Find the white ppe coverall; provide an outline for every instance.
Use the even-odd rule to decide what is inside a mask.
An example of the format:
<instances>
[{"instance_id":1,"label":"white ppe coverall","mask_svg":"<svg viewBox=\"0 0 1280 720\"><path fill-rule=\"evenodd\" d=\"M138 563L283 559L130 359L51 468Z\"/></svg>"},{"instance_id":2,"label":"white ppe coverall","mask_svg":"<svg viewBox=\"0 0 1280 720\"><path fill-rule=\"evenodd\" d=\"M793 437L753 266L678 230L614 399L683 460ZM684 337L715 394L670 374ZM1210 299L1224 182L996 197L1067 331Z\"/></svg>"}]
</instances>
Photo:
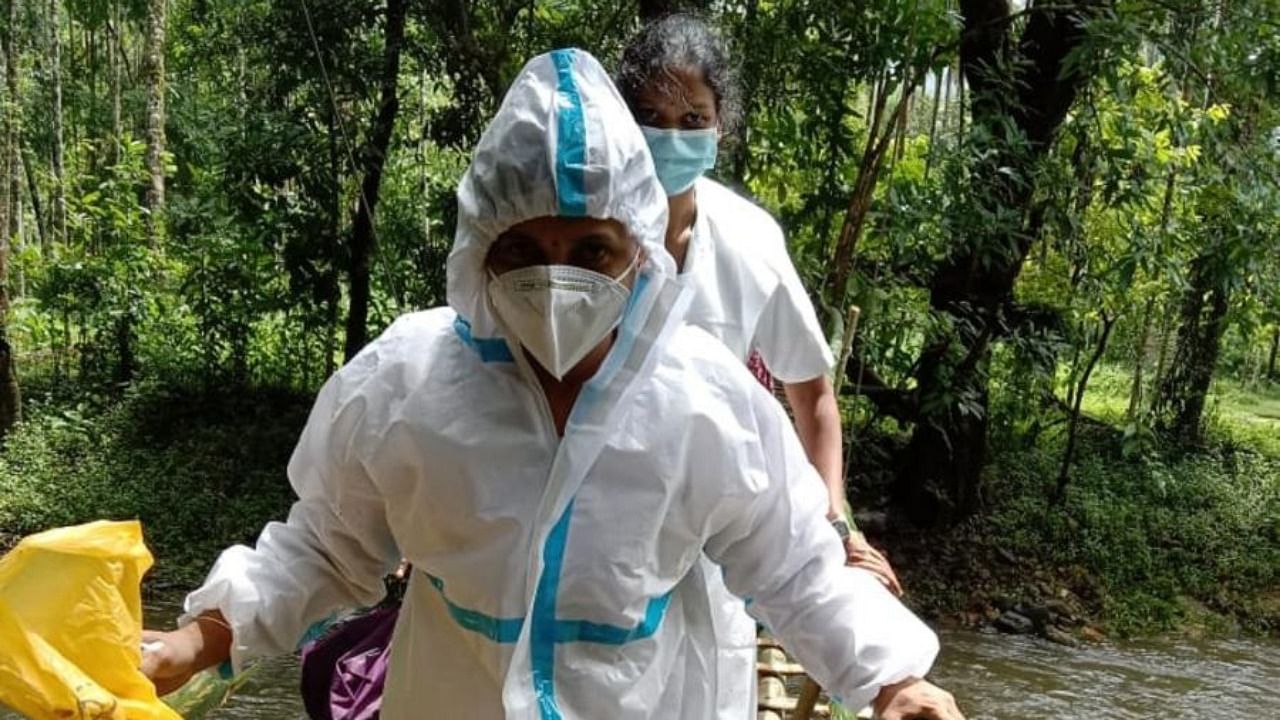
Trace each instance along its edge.
<instances>
[{"instance_id":1,"label":"white ppe coverall","mask_svg":"<svg viewBox=\"0 0 1280 720\"><path fill-rule=\"evenodd\" d=\"M716 339L681 322L687 297L662 246L667 206L642 137L601 65L582 51L563 50L536 57L520 72L482 139L459 187L459 227L447 267L449 307L404 316L330 379L320 393L288 468L298 498L285 522L268 524L254 548L232 547L221 556L203 586L186 599L187 616L218 608L232 626L233 664L292 650L307 626L337 609L377 602L383 574L403 555L414 568L392 641L390 669L381 711L384 718L663 719L703 720L712 716L716 691L715 645L701 556L722 566L729 589L744 598L827 688L858 703L871 699L882 685L928 671L937 647L935 635L866 573L844 568L842 545L823 516L826 497L780 407ZM512 352L487 306L484 256L499 232L523 220L550 215L616 218L648 254L609 353L579 396L560 437L524 352Z\"/></svg>"},{"instance_id":2,"label":"white ppe coverall","mask_svg":"<svg viewBox=\"0 0 1280 720\"><path fill-rule=\"evenodd\" d=\"M692 294L685 322L703 329L718 339L745 365L753 352L758 352L771 374L786 384L821 378L835 362L811 303L788 254L781 228L766 211L711 179L703 177L695 185L697 213L680 280ZM718 649L718 684L717 717L723 720L738 720L754 716L756 704L756 622L747 613L742 600L729 593L717 568L706 571Z\"/></svg>"},{"instance_id":3,"label":"white ppe coverall","mask_svg":"<svg viewBox=\"0 0 1280 720\"><path fill-rule=\"evenodd\" d=\"M697 213L680 279L694 292L685 322L707 330L724 344L745 364L754 350L759 353L770 373L783 383L800 383L828 374L835 361L815 311L789 255L781 228L768 212L714 180L703 177L695 185Z\"/></svg>"}]
</instances>

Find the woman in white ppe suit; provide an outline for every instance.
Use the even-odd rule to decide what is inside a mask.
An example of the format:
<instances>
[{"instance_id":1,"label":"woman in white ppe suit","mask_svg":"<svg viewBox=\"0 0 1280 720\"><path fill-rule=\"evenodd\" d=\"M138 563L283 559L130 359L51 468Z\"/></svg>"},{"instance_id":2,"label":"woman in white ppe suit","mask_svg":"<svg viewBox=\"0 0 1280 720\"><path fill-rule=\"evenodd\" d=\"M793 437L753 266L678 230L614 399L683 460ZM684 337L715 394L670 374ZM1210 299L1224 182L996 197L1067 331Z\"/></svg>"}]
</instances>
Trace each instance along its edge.
<instances>
[{"instance_id":1,"label":"woman in white ppe suit","mask_svg":"<svg viewBox=\"0 0 1280 720\"><path fill-rule=\"evenodd\" d=\"M641 136L601 66L584 52L563 49L534 59L521 71L483 136L459 188L459 224L448 266L448 307L404 316L324 385L288 467L298 499L285 522L268 524L254 548L231 547L186 602L186 626L152 636L143 669L163 691L228 657L237 670L256 657L291 651L308 625L341 608L368 605L380 598L383 576L403 555L414 568L395 631L381 717L408 718L680 718L702 720L713 715L715 656L699 557L705 553L723 567L730 589L753 599L761 617L830 689L859 703L876 699L886 717L959 718L949 695L921 680L937 649L936 637L867 573L845 568L838 538L823 518L824 497L781 410L718 341L680 322L687 300L661 243L666 207Z\"/></svg>"},{"instance_id":2,"label":"woman in white ppe suit","mask_svg":"<svg viewBox=\"0 0 1280 720\"><path fill-rule=\"evenodd\" d=\"M782 229L766 211L703 174L715 165L720 139L737 124L738 105L736 80L722 40L704 20L678 12L649 23L626 45L618 73L618 86L646 137L669 203L669 221L664 245L674 258L682 280L695 292L686 319L720 339L744 363L761 362L770 376L782 381L803 446L826 486L829 499L828 518L847 525L840 420L834 390L827 376L835 361L811 303L787 251ZM849 562L877 573L895 593L902 593L896 577L883 555L868 545L862 535L853 530L845 539Z\"/></svg>"},{"instance_id":3,"label":"woman in white ppe suit","mask_svg":"<svg viewBox=\"0 0 1280 720\"><path fill-rule=\"evenodd\" d=\"M675 13L648 24L627 44L617 75L619 88L646 137L669 203L669 223L664 240L693 296L686 320L719 338L742 363L762 363L784 386L803 447L825 484L828 499L827 516L842 534L848 563L874 572L897 594L902 592L889 562L849 525L846 510L839 410L828 374L834 360L811 303L788 254L781 228L763 209L702 174L714 166L721 135L736 123L737 95L732 68L722 41L702 18ZM709 578L720 656L719 717L728 720L752 716L755 707L756 623L711 571Z\"/></svg>"}]
</instances>

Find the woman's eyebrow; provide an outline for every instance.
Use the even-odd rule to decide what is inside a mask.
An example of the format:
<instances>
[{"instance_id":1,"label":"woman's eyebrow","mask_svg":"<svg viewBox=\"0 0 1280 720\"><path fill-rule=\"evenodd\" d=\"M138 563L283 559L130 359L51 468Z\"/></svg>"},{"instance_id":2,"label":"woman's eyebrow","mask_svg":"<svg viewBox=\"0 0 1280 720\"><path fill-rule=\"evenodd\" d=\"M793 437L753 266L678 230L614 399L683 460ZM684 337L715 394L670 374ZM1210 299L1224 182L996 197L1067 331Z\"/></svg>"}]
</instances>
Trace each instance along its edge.
<instances>
[{"instance_id":1,"label":"woman's eyebrow","mask_svg":"<svg viewBox=\"0 0 1280 720\"><path fill-rule=\"evenodd\" d=\"M594 244L608 248L610 250L616 250L624 248L628 239L625 237L619 237L600 232L592 232L577 239L574 243L581 244Z\"/></svg>"},{"instance_id":2,"label":"woman's eyebrow","mask_svg":"<svg viewBox=\"0 0 1280 720\"><path fill-rule=\"evenodd\" d=\"M499 244L506 245L528 243L535 242L532 238L517 231L508 230L500 235L494 242L495 246Z\"/></svg>"}]
</instances>

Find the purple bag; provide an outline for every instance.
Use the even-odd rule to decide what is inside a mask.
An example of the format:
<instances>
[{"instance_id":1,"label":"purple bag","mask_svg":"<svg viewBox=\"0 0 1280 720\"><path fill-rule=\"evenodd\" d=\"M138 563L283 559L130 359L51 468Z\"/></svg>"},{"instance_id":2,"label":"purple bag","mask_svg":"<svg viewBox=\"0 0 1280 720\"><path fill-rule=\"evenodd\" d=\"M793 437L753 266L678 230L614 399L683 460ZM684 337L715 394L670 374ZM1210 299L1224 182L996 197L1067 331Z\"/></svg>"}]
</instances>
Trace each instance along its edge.
<instances>
[{"instance_id":1,"label":"purple bag","mask_svg":"<svg viewBox=\"0 0 1280 720\"><path fill-rule=\"evenodd\" d=\"M322 636L302 649L301 690L307 714L314 720L375 720L379 717L381 701L388 668L391 638L399 614L399 602L380 606L364 614L338 623Z\"/></svg>"}]
</instances>

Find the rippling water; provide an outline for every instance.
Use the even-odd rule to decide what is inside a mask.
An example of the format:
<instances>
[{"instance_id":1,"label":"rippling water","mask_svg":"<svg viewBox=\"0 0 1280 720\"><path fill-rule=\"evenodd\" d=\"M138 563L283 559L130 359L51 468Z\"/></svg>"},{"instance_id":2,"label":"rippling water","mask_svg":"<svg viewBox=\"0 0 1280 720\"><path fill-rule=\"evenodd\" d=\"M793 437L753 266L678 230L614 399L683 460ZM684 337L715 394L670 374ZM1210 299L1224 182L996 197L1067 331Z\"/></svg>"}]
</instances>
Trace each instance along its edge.
<instances>
[{"instance_id":1,"label":"rippling water","mask_svg":"<svg viewBox=\"0 0 1280 720\"><path fill-rule=\"evenodd\" d=\"M956 631L942 633L943 651L936 670L936 680L955 692L969 720L1009 720L1029 718L1186 719L1280 718L1280 641L1272 639L1161 639L1069 648L1024 636L1000 636Z\"/></svg>"},{"instance_id":2,"label":"rippling water","mask_svg":"<svg viewBox=\"0 0 1280 720\"><path fill-rule=\"evenodd\" d=\"M1069 648L1035 638L979 634L966 631L943 631L943 649L934 678L956 694L969 720L1026 720L1030 718L1136 720L1280 718L1280 641L1260 639L1210 639L1198 641L1174 638ZM209 717L218 720L278 720L304 717L297 695L297 664L290 658L266 666L227 706Z\"/></svg>"},{"instance_id":3,"label":"rippling water","mask_svg":"<svg viewBox=\"0 0 1280 720\"><path fill-rule=\"evenodd\" d=\"M1193 639L1173 638L1068 648L1034 638L982 634L968 631L942 631L943 649L933 679L955 693L969 720L1022 720L1038 718L1097 720L1251 719L1280 717L1280 641L1273 639ZM305 720L298 692L298 663L291 657L266 662L226 706L209 715L210 720ZM13 717L0 710L0 720Z\"/></svg>"},{"instance_id":4,"label":"rippling water","mask_svg":"<svg viewBox=\"0 0 1280 720\"><path fill-rule=\"evenodd\" d=\"M307 720L299 693L299 666L295 657L285 657L271 660L261 666L229 702L223 707L205 716L209 720Z\"/></svg>"}]
</instances>

